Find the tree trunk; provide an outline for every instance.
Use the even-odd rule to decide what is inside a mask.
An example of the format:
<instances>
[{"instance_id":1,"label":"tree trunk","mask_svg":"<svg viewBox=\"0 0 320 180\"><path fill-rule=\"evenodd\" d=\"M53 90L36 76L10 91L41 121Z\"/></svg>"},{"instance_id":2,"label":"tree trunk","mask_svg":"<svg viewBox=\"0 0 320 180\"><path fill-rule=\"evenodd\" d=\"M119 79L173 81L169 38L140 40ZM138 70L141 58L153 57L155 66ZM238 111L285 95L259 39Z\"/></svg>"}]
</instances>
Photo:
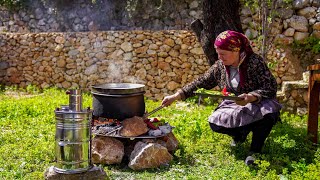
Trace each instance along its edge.
<instances>
[{"instance_id":1,"label":"tree trunk","mask_svg":"<svg viewBox=\"0 0 320 180\"><path fill-rule=\"evenodd\" d=\"M214 62L218 59L217 54L214 48L213 43L218 34L226 30L232 30L237 31L243 33L241 25L240 17L239 12L240 4L239 0L223 0L225 1L217 0L203 0L203 23L198 19L191 23L191 29L193 30L201 44L210 65L214 64Z\"/></svg>"}]
</instances>

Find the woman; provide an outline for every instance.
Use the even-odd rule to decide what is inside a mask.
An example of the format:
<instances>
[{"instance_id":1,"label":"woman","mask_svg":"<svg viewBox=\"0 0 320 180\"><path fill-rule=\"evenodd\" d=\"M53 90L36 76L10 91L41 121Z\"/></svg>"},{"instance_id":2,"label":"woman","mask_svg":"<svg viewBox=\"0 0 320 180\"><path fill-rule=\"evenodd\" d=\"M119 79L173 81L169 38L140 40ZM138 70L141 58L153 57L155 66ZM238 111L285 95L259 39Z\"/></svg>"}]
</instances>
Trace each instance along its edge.
<instances>
[{"instance_id":1,"label":"woman","mask_svg":"<svg viewBox=\"0 0 320 180\"><path fill-rule=\"evenodd\" d=\"M270 133L273 126L279 119L279 112L282 106L275 100L276 96L277 86L276 81L272 74L261 57L253 52L248 39L242 34L237 32L228 30L219 34L214 43L214 46L218 54L219 60L203 75L191 83L185 86L174 94L166 97L162 100L162 105L167 106L176 100L184 100L189 97L193 96L195 91L199 88L211 89L217 86L224 88L229 92L233 93L243 99L238 101L224 100L222 102L209 117L209 123L212 130L219 133L230 135L233 139L231 145L234 146L245 141L248 134L252 131L252 141L249 154L245 161L247 165L254 163L253 153L260 153L267 137Z\"/></svg>"}]
</instances>

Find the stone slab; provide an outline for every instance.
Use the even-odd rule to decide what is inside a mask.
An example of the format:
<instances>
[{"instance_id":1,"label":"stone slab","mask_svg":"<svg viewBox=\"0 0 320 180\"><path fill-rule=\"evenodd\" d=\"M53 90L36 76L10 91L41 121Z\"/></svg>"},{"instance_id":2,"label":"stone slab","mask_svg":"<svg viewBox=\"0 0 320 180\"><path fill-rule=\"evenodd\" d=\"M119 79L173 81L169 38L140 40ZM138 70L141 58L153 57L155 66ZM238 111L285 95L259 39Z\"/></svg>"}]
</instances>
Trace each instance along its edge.
<instances>
[{"instance_id":1,"label":"stone slab","mask_svg":"<svg viewBox=\"0 0 320 180\"><path fill-rule=\"evenodd\" d=\"M58 173L54 171L54 166L52 166L48 168L44 174L44 176L46 180L107 180L109 179L106 174L103 168L94 166L92 168L85 172L73 174L66 174Z\"/></svg>"}]
</instances>

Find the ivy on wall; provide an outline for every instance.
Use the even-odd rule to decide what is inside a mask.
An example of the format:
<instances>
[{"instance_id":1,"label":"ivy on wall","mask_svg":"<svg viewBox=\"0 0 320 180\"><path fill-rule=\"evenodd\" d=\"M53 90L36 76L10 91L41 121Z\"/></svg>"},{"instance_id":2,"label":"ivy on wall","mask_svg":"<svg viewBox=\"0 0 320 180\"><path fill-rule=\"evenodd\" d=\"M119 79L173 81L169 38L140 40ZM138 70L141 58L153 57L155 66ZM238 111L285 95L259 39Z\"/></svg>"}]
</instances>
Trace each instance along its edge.
<instances>
[{"instance_id":1,"label":"ivy on wall","mask_svg":"<svg viewBox=\"0 0 320 180\"><path fill-rule=\"evenodd\" d=\"M16 10L22 7L26 4L28 0L0 0L0 6L3 6L11 10Z\"/></svg>"}]
</instances>

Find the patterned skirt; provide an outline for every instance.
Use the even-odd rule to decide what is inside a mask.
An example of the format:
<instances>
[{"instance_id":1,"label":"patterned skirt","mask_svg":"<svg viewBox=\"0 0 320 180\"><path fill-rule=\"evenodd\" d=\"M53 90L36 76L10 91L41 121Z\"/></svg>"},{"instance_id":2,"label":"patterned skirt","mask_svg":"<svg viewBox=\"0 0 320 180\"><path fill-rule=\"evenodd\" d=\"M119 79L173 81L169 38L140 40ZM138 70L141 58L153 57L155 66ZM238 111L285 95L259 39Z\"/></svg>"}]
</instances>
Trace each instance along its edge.
<instances>
[{"instance_id":1,"label":"patterned skirt","mask_svg":"<svg viewBox=\"0 0 320 180\"><path fill-rule=\"evenodd\" d=\"M230 100L226 100L222 101L222 102L209 117L208 121L217 125L220 126L227 128L232 128L244 126L259 120L263 119L263 116L270 113L274 113L279 112L282 107L275 99L265 99L257 103L249 103L245 106L237 105L234 101Z\"/></svg>"}]
</instances>

